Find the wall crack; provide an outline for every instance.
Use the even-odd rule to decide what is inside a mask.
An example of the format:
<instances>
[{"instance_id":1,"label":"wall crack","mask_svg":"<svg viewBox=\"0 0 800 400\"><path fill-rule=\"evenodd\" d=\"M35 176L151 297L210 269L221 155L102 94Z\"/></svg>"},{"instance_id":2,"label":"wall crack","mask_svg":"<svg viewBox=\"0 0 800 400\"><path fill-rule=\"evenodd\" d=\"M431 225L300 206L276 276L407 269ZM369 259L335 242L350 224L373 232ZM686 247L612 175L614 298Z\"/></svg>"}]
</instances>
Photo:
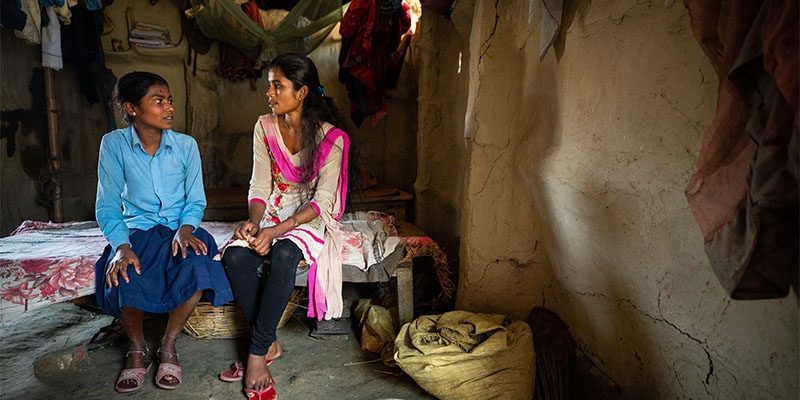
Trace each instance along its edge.
<instances>
[{"instance_id":1,"label":"wall crack","mask_svg":"<svg viewBox=\"0 0 800 400\"><path fill-rule=\"evenodd\" d=\"M497 155L490 163L489 170L485 173L485 178L481 184L477 191L473 192L472 195L480 195L486 188L490 180L493 175L493 171L495 168L499 160L502 156L506 154L506 150L504 150L497 154Z\"/></svg>"},{"instance_id":2,"label":"wall crack","mask_svg":"<svg viewBox=\"0 0 800 400\"><path fill-rule=\"evenodd\" d=\"M499 20L498 5L499 7L499 0L496 0L494 8L495 10L495 16L494 23L492 27L491 31L486 39L481 46L481 49L479 59L483 60L482 59L487 52L491 41L495 35Z\"/></svg>"},{"instance_id":3,"label":"wall crack","mask_svg":"<svg viewBox=\"0 0 800 400\"><path fill-rule=\"evenodd\" d=\"M707 346L707 341L696 338L673 323L666 319L653 316L637 307L633 302L628 299L625 298L615 301L617 308L621 308L623 302L627 304L640 314L655 322L663 323L671 327L682 335L699 344L703 350L708 361L708 368L705 380L705 385L710 384L710 380L714 372L714 365L713 360ZM580 292L575 291L576 294L587 296L603 298L610 301L614 301L612 299L602 293Z\"/></svg>"}]
</instances>

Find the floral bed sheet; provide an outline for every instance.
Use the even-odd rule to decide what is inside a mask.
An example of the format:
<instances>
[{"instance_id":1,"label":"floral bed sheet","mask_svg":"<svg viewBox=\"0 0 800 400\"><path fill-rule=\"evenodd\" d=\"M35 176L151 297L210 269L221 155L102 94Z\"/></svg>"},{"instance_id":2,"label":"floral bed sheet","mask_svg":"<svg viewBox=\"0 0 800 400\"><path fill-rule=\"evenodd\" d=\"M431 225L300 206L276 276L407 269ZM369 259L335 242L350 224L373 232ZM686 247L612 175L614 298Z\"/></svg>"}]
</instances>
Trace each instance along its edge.
<instances>
[{"instance_id":1,"label":"floral bed sheet","mask_svg":"<svg viewBox=\"0 0 800 400\"><path fill-rule=\"evenodd\" d=\"M94 293L95 289L94 266L107 243L95 221L57 223L27 220L7 237L0 238L0 323L11 320L30 310L53 303L66 301ZM345 247L342 252L343 264L365 271L402 245L392 216L375 211L343 216L342 225L345 235ZM237 222L204 221L201 226L213 235L220 249L230 240Z\"/></svg>"}]
</instances>

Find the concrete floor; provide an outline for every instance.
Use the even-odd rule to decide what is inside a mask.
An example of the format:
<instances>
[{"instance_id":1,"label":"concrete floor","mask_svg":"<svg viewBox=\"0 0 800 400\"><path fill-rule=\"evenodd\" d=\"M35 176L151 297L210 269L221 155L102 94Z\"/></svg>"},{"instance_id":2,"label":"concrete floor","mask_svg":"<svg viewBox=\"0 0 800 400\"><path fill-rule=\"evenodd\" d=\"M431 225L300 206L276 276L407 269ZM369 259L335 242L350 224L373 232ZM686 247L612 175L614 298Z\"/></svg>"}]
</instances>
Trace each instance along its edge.
<instances>
[{"instance_id":1,"label":"concrete floor","mask_svg":"<svg viewBox=\"0 0 800 400\"><path fill-rule=\"evenodd\" d=\"M74 351L89 340L98 330L112 322L111 317L87 310L70 303L61 303L30 311L22 318L0 324L0 399L43 398L72 399L106 399L124 397L145 399L245 399L241 383L226 383L218 379L218 373L228 367L247 347L247 339L199 339L184 333L178 343L184 383L177 390L169 391L158 388L154 383L155 367L151 367L141 389L131 394L119 394L114 391L114 383L123 365L128 340L124 338L105 347L87 351L84 358ZM271 369L277 382L276 389L280 399L434 399L399 369L385 366L376 354L361 350L356 334L330 336L326 339L317 339L310 336L311 329L302 318L293 317L277 332L284 349L283 356L275 361ZM146 321L146 333L151 350L155 349L166 319L162 316L154 316Z\"/></svg>"}]
</instances>

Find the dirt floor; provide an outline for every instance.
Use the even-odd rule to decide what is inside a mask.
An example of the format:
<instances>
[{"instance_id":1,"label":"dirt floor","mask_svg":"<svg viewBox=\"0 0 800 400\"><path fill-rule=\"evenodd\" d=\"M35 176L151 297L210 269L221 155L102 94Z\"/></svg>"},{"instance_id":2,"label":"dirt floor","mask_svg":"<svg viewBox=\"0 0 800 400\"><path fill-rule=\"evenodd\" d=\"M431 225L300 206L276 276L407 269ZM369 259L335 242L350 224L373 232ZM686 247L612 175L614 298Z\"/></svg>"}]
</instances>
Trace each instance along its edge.
<instances>
[{"instance_id":1,"label":"dirt floor","mask_svg":"<svg viewBox=\"0 0 800 400\"><path fill-rule=\"evenodd\" d=\"M218 373L229 367L239 354L246 353L247 339L200 339L184 333L178 343L184 383L177 390L169 391L158 388L154 382L155 368L151 366L142 389L130 394L120 394L114 391L114 383L124 363L127 341L124 337L102 347L82 352L83 346L100 330L113 322L111 317L68 303L59 303L27 312L24 317L0 324L0 398L5 399L104 399L124 397L146 399L244 399L242 383L228 383L218 380ZM285 353L271 366L280 399L434 399L399 369L385 366L377 354L362 350L355 334L329 336L323 340L310 336L312 329L299 311L277 333ZM155 350L165 323L165 317L156 315L145 321L146 333L151 350Z\"/></svg>"}]
</instances>

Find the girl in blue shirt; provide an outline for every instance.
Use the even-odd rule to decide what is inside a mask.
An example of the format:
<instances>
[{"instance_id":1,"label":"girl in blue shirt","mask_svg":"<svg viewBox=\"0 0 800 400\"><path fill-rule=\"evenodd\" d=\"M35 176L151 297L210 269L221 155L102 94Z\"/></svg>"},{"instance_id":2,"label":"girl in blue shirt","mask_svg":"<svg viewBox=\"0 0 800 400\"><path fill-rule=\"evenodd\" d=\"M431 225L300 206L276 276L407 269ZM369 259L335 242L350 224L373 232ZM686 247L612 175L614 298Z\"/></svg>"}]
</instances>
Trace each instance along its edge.
<instances>
[{"instance_id":1,"label":"girl in blue shirt","mask_svg":"<svg viewBox=\"0 0 800 400\"><path fill-rule=\"evenodd\" d=\"M117 392L129 392L139 389L150 366L151 355L143 334L143 313L169 313L169 321L156 353L159 363L155 385L165 389L175 389L182 383L176 341L185 323L203 294L217 307L234 299L221 263L212 259L218 252L214 238L200 226L206 202L203 186L201 162L197 143L192 137L171 130L175 110L167 82L160 76L146 72L131 72L119 79L115 89L117 104L128 127L107 133L102 140L99 153L96 219L109 244L96 265L97 300L103 311L119 319L130 341L125 366L115 385Z\"/></svg>"}]
</instances>

